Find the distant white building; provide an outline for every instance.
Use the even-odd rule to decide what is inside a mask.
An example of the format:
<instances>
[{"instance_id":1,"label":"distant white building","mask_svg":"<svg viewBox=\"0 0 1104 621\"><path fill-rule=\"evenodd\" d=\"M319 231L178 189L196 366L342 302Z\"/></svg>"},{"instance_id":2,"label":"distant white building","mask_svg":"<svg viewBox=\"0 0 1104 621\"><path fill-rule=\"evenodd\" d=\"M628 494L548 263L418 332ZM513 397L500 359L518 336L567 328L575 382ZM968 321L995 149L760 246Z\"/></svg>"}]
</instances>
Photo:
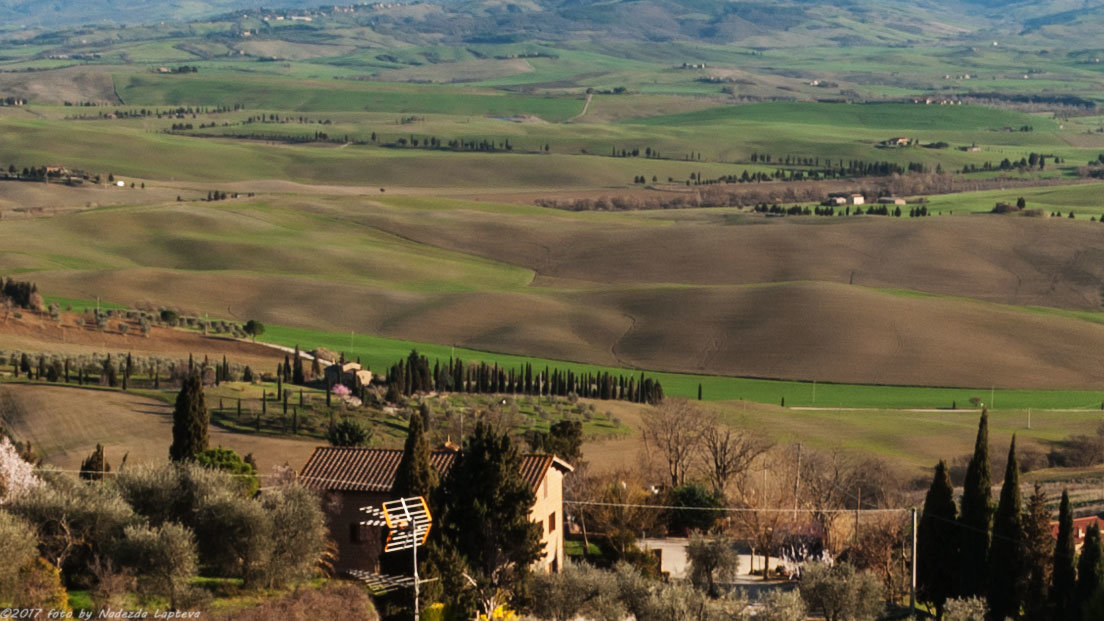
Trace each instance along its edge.
<instances>
[{"instance_id":1,"label":"distant white building","mask_svg":"<svg viewBox=\"0 0 1104 621\"><path fill-rule=\"evenodd\" d=\"M850 203L853 205L861 205L865 204L865 199L864 195L860 194L852 194L850 198Z\"/></svg>"}]
</instances>

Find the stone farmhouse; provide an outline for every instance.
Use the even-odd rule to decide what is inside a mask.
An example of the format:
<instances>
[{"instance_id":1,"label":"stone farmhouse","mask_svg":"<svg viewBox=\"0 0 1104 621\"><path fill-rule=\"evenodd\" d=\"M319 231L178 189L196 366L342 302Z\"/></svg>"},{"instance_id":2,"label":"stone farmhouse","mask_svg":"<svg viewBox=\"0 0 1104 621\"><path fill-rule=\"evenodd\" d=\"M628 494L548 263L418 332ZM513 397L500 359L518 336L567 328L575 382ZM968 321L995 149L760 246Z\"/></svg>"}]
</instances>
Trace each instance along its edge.
<instances>
[{"instance_id":1,"label":"stone farmhouse","mask_svg":"<svg viewBox=\"0 0 1104 621\"><path fill-rule=\"evenodd\" d=\"M371 371L363 369L359 363L355 362L347 362L345 363L336 363L325 368L324 373L326 383L331 386L338 384L342 384L354 390L358 390L371 384L374 375Z\"/></svg>"},{"instance_id":2,"label":"stone farmhouse","mask_svg":"<svg viewBox=\"0 0 1104 621\"><path fill-rule=\"evenodd\" d=\"M327 447L317 447L298 476L303 484L323 494L323 504L331 534L337 546L337 558L333 567L340 573L356 570L378 572L383 539L382 528L361 526L367 515L359 509L366 506L380 506L383 502L395 499L391 491L402 454L402 450L358 447ZM541 525L544 554L537 564L545 571L559 572L564 564L563 478L574 469L560 458L546 454L531 454L522 456L520 472L535 494L535 501L530 513L530 520ZM430 453L430 462L443 480L459 453L459 447L450 442Z\"/></svg>"}]
</instances>

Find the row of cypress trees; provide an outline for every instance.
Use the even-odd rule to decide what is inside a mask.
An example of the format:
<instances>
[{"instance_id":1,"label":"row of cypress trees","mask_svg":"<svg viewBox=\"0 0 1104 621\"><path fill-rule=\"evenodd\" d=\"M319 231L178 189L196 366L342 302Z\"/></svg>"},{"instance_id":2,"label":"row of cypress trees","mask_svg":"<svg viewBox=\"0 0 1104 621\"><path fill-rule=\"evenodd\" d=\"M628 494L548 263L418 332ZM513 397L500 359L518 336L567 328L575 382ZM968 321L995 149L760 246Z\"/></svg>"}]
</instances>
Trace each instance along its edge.
<instances>
[{"instance_id":1,"label":"row of cypress trees","mask_svg":"<svg viewBox=\"0 0 1104 621\"><path fill-rule=\"evenodd\" d=\"M1098 618L1096 608L1104 604L1104 550L1096 523L1089 527L1080 558L1075 558L1072 511L1067 490L1062 494L1057 542L1053 539L1046 495L1037 485L1024 508L1021 493L1014 435L1011 441L1003 484L996 510L992 507L987 411L983 409L973 454L967 469L960 505L956 506L952 484L945 461L938 462L919 523L917 549L918 597L936 610L936 619L942 619L946 600L958 597L980 597L988 600L989 620L1017 619L1079 621Z\"/></svg>"},{"instance_id":2,"label":"row of cypress trees","mask_svg":"<svg viewBox=\"0 0 1104 621\"><path fill-rule=\"evenodd\" d=\"M495 363L491 365L481 362L477 365L467 365L459 358L449 360L443 365L436 359L431 369L428 358L412 351L408 357L391 366L387 376L388 384L387 400L394 402L402 395L409 396L419 392L445 391L450 392L517 394L540 396L566 396L572 393L585 398L609 400L624 400L642 403L655 404L663 399L663 390L660 381L640 375L639 379L605 372L597 373L579 373L546 367L535 372L530 362L519 369L502 367Z\"/></svg>"}]
</instances>

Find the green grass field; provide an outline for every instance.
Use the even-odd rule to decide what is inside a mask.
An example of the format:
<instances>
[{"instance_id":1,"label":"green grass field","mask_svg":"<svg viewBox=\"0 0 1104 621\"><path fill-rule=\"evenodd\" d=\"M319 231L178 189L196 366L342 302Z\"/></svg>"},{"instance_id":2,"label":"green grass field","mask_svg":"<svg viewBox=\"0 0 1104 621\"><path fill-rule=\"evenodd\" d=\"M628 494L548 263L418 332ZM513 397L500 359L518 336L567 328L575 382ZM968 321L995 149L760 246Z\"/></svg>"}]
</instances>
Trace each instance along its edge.
<instances>
[{"instance_id":1,"label":"green grass field","mask_svg":"<svg viewBox=\"0 0 1104 621\"><path fill-rule=\"evenodd\" d=\"M905 472L918 474L923 472L929 480L931 469L941 458L951 464L957 459L972 453L979 417L978 410L960 411L920 412L893 410L855 410L841 409L789 412L717 405L715 408L728 423L738 426L764 430L781 443L800 443L814 449L828 451L839 449L862 456L879 458ZM991 454L1004 454L1013 434L1017 437L1017 449L1021 456L1028 452L1046 454L1073 434L1094 434L1104 416L1100 411L1054 411L1024 408L990 410L989 437ZM1031 477L1046 480L1056 475L1054 470L1043 470Z\"/></svg>"},{"instance_id":2,"label":"green grass field","mask_svg":"<svg viewBox=\"0 0 1104 621\"><path fill-rule=\"evenodd\" d=\"M1104 391L989 390L984 388L937 388L833 384L721 377L689 374L657 373L645 371L646 375L660 380L667 395L696 398L699 383L705 400L724 401L736 400L778 404L784 399L786 406L837 408L891 408L895 409L928 408L950 409L954 404L963 409L972 407L970 399L977 398L990 407L1000 409L1023 409L1027 408L1097 410L1104 406ZM298 345L303 348L323 347L346 354L349 359L358 359L380 373L414 350L430 358L444 361L457 357L469 362L484 362L518 369L527 362L540 369L547 365L576 372L606 372L636 376L642 371L510 355L365 335L336 333L268 325L262 341L288 346Z\"/></svg>"}]
</instances>

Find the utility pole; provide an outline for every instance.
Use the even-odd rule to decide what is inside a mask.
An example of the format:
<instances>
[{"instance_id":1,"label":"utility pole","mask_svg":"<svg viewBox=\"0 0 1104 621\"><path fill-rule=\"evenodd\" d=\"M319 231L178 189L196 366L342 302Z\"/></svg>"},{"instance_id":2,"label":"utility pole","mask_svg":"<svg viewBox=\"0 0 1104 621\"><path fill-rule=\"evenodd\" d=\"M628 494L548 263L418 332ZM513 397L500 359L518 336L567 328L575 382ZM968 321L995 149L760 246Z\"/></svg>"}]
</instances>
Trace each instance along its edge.
<instances>
[{"instance_id":1,"label":"utility pole","mask_svg":"<svg viewBox=\"0 0 1104 621\"><path fill-rule=\"evenodd\" d=\"M794 518L796 521L798 512L799 500L799 490L800 478L801 458L802 446L799 442L797 446L797 466L795 478L794 495L795 495L794 514ZM815 404L815 397L814 402Z\"/></svg>"},{"instance_id":2,"label":"utility pole","mask_svg":"<svg viewBox=\"0 0 1104 621\"><path fill-rule=\"evenodd\" d=\"M1031 427L1031 408L1028 408L1027 427L1030 431Z\"/></svg>"},{"instance_id":3,"label":"utility pole","mask_svg":"<svg viewBox=\"0 0 1104 621\"><path fill-rule=\"evenodd\" d=\"M856 545L859 540L860 517L861 497L861 487L857 487L857 496L854 520L854 541Z\"/></svg>"},{"instance_id":4,"label":"utility pole","mask_svg":"<svg viewBox=\"0 0 1104 621\"><path fill-rule=\"evenodd\" d=\"M412 551L413 549L413 578L414 600L414 613L413 617L414 621L418 621L420 617L419 604L420 595L418 567L418 537L416 532L412 538L413 542ZM412 520L408 525L413 533L416 525Z\"/></svg>"},{"instance_id":5,"label":"utility pole","mask_svg":"<svg viewBox=\"0 0 1104 621\"><path fill-rule=\"evenodd\" d=\"M914 506L911 511L911 542L910 554L911 558L910 567L910 616L914 613L916 606L917 566L917 551L918 529L917 510Z\"/></svg>"}]
</instances>

